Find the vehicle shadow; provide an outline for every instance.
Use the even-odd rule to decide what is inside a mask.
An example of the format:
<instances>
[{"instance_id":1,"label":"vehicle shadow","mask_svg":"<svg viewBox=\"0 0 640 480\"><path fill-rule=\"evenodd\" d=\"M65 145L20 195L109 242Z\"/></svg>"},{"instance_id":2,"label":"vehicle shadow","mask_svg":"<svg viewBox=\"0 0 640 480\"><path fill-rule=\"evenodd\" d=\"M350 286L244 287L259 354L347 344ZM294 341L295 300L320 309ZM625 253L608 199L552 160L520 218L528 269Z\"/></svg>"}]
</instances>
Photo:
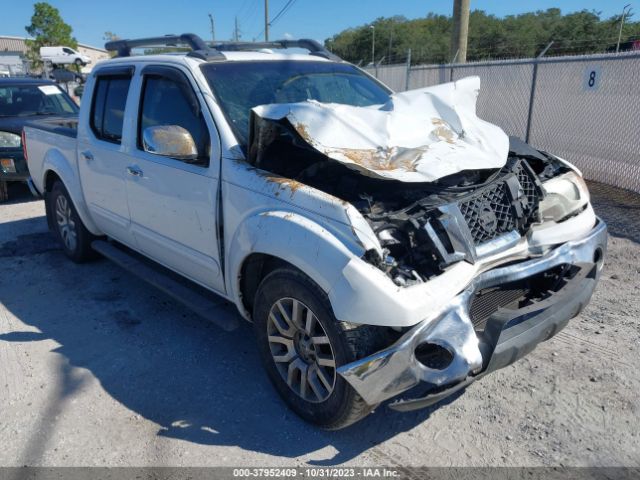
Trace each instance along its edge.
<instances>
[{"instance_id":1,"label":"vehicle shadow","mask_svg":"<svg viewBox=\"0 0 640 480\"><path fill-rule=\"evenodd\" d=\"M394 412L383 406L365 420L345 430L334 432L323 431L302 421L283 404L268 381L256 352L251 326L244 321L235 332L225 332L199 318L158 291L134 278L106 260L80 265L69 262L55 245L53 237L45 232L35 233L38 239L33 248L23 247L16 255L0 258L0 302L25 326L0 335L2 342L34 342L51 339L61 345L52 352L62 356L56 380L58 387L47 411L59 412L75 394L82 373L87 371L98 380L105 391L128 409L160 426L157 435L199 444L236 446L245 450L289 458L310 455L309 464L330 465L347 461L376 445L425 421L437 407L404 414ZM33 462L45 452L50 439L39 428L32 432L24 462ZM332 446L336 454L331 458L313 458L313 452ZM8 225L0 223L0 233ZM43 423L53 420L42 417Z\"/></svg>"}]
</instances>

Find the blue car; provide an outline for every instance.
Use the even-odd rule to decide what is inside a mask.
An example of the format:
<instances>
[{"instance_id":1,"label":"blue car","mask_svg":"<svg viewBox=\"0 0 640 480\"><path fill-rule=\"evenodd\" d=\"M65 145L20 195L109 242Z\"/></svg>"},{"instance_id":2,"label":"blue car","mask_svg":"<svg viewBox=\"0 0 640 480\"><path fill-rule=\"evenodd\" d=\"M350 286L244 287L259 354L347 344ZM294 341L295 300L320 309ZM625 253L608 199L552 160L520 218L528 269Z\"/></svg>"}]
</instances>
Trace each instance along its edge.
<instances>
[{"instance_id":1,"label":"blue car","mask_svg":"<svg viewBox=\"0 0 640 480\"><path fill-rule=\"evenodd\" d=\"M48 80L29 78L0 78L0 201L5 201L8 197L7 183L11 181L25 181L29 179L29 171L22 147L21 134L24 125L35 118L41 118L45 116L77 116L78 107L71 97L56 84Z\"/></svg>"}]
</instances>

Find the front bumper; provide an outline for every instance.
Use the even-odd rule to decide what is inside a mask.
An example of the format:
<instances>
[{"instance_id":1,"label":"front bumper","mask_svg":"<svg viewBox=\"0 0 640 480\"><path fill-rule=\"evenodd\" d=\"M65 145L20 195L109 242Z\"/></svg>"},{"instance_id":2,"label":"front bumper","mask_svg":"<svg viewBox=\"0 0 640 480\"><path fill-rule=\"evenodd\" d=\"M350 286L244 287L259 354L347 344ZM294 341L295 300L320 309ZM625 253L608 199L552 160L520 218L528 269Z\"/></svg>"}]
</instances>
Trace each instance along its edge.
<instances>
[{"instance_id":1,"label":"front bumper","mask_svg":"<svg viewBox=\"0 0 640 480\"><path fill-rule=\"evenodd\" d=\"M411 410L428 406L448 396L489 372L505 367L528 353L539 343L551 337L565 326L569 320L579 314L590 299L598 279L606 250L607 230L605 223L599 220L593 229L581 239L567 242L538 257L483 272L436 315L416 325L391 346L375 354L339 368L338 372L369 404L373 405L396 396L418 385L426 387L426 395L415 399L396 401L389 406L397 410ZM574 267L575 274L562 283L561 288L547 294L543 299L528 302L523 308L502 308L490 315L481 332L472 323L471 302L478 291L531 278L553 269ZM425 344L432 344L443 348L452 355L445 368L430 368L416 357L416 347Z\"/></svg>"}]
</instances>

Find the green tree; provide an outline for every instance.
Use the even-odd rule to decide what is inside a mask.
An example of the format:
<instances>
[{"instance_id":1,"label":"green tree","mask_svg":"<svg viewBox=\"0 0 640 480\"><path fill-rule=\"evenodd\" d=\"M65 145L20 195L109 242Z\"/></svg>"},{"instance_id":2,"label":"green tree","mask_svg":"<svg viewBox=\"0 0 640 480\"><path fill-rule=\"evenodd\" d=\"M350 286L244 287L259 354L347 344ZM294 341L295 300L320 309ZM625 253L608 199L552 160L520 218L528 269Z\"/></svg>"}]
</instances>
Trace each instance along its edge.
<instances>
[{"instance_id":1,"label":"green tree","mask_svg":"<svg viewBox=\"0 0 640 480\"><path fill-rule=\"evenodd\" d=\"M27 57L31 62L33 66L37 67L41 65L39 50L44 46L66 46L72 48L77 48L77 41L72 35L72 29L61 17L58 9L45 2L38 2L34 4L34 13L31 19L31 24L25 27L26 31L34 39L25 41L28 48Z\"/></svg>"},{"instance_id":2,"label":"green tree","mask_svg":"<svg viewBox=\"0 0 640 480\"><path fill-rule=\"evenodd\" d=\"M615 16L608 19L601 19L600 12L584 10L563 15L559 8L550 9L507 16L500 18L480 10L472 11L470 15L468 61L492 59L535 57L553 40L553 44L547 55L564 55L598 53L614 50L621 16ZM372 25L375 29L376 49L376 63L384 56L384 63L404 63L408 48L412 49L412 64L445 63L451 61L449 50L452 22L450 17L428 13L425 17L411 20L402 17L378 18L373 23L345 30L326 40L325 45L335 53L351 62L367 64L371 61ZM634 22L628 15L623 28L622 43L640 38L640 22Z\"/></svg>"}]
</instances>

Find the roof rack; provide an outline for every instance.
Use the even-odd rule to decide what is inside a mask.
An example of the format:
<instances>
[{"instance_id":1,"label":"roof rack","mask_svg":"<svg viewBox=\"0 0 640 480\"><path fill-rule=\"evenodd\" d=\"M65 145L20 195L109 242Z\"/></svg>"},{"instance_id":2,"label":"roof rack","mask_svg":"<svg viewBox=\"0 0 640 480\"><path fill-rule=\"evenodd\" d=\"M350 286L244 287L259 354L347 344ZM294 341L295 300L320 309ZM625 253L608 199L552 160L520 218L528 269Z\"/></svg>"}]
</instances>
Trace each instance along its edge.
<instances>
[{"instance_id":1,"label":"roof rack","mask_svg":"<svg viewBox=\"0 0 640 480\"><path fill-rule=\"evenodd\" d=\"M149 47L170 47L185 46L192 49L187 55L207 60L224 60L223 51L254 51L262 49L276 49L299 48L307 49L310 55L318 56L336 61L342 61L339 57L328 50L317 41L310 39L291 40L287 39L267 42L218 42L211 46L207 45L198 35L190 33L178 35L169 35L136 39L118 40L110 41L105 44L105 49L109 51L116 51L119 57L130 57L132 48Z\"/></svg>"},{"instance_id":2,"label":"roof rack","mask_svg":"<svg viewBox=\"0 0 640 480\"><path fill-rule=\"evenodd\" d=\"M211 59L223 59L224 57L218 50L212 49L196 34L186 33L187 34L175 35L171 34L163 36L134 39L129 39L109 41L105 45L106 51L116 51L119 57L126 57L131 55L131 49L143 47L160 47L165 46L169 47L186 46L191 48L189 55L208 60Z\"/></svg>"},{"instance_id":3,"label":"roof rack","mask_svg":"<svg viewBox=\"0 0 640 480\"><path fill-rule=\"evenodd\" d=\"M306 49L312 55L321 57L336 61L342 61L342 59L328 50L321 44L315 40L309 39L285 39L281 40L262 42L220 42L213 45L213 48L219 51L253 51L263 49L276 49L299 48Z\"/></svg>"}]
</instances>

